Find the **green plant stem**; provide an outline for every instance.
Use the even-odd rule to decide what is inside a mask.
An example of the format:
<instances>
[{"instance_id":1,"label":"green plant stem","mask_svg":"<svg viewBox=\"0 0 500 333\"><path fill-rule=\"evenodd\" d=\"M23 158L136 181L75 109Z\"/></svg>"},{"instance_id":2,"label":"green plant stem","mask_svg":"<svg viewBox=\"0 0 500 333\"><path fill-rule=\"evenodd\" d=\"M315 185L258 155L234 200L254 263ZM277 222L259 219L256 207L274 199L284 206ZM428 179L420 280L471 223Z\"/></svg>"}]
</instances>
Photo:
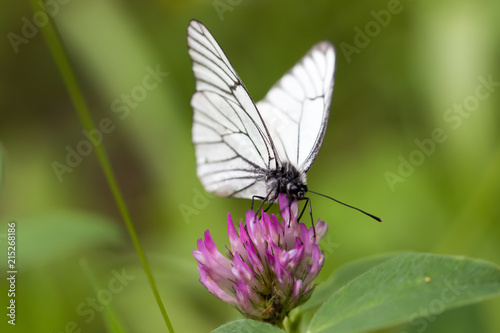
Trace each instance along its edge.
<instances>
[{"instance_id":1,"label":"green plant stem","mask_svg":"<svg viewBox=\"0 0 500 333\"><path fill-rule=\"evenodd\" d=\"M282 323L280 328L284 329L287 333L296 333L300 332L301 321L302 319L302 312L298 309L297 308L289 312Z\"/></svg>"},{"instance_id":2,"label":"green plant stem","mask_svg":"<svg viewBox=\"0 0 500 333\"><path fill-rule=\"evenodd\" d=\"M41 28L42 33L70 95L70 97L85 130L89 132L96 128L89 112L79 85L77 81L68 58L67 53L62 44L61 40L53 23L49 15L49 19L47 24ZM104 174L132 241L136 251L138 254L152 290L169 332L175 333L171 323L159 293L153 276L151 270L141 246L127 208L113 172L110 162L102 143L95 146L95 151ZM39 4L39 0L29 0L31 6L34 12L43 11Z\"/></svg>"}]
</instances>

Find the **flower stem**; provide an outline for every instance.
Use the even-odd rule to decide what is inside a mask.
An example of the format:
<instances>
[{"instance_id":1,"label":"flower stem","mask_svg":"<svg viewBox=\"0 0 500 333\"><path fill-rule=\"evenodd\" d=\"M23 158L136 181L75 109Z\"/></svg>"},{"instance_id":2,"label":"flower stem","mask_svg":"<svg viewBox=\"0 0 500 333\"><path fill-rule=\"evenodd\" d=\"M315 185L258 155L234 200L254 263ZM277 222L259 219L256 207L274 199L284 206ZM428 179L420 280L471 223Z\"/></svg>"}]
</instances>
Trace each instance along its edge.
<instances>
[{"instance_id":1,"label":"flower stem","mask_svg":"<svg viewBox=\"0 0 500 333\"><path fill-rule=\"evenodd\" d=\"M301 311L297 311L297 309L294 309L286 316L282 324L287 333L296 333L300 332L301 321L302 319L302 315Z\"/></svg>"},{"instance_id":2,"label":"flower stem","mask_svg":"<svg viewBox=\"0 0 500 333\"><path fill-rule=\"evenodd\" d=\"M51 52L55 62L62 77L81 122L85 130L89 132L96 128L87 107L80 87L77 81L67 55L57 31L49 14L48 21L41 29L45 41ZM109 158L102 144L94 146L95 151L104 174L132 241L136 251L138 254L152 290L169 332L174 333L174 331L157 288L156 284L149 265L141 246L127 208L113 172ZM34 12L44 12L44 9L39 5L39 1L35 0L29 0L31 6Z\"/></svg>"}]
</instances>

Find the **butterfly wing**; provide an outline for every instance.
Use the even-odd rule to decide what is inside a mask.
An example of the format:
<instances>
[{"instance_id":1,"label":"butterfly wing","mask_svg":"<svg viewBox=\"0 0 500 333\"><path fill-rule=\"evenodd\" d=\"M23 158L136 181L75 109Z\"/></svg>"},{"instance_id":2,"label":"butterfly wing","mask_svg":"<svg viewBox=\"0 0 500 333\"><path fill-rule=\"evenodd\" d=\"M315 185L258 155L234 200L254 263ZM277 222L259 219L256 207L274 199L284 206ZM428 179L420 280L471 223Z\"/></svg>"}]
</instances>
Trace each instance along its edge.
<instances>
[{"instance_id":1,"label":"butterfly wing","mask_svg":"<svg viewBox=\"0 0 500 333\"><path fill-rule=\"evenodd\" d=\"M192 135L197 161L197 174L206 190L225 197L237 197L250 199L255 195L265 196L267 192L265 181L265 173L275 162L275 151L263 120L241 80L215 39L201 22L192 20L188 27L188 45L196 83L196 91L191 100L191 105L194 109Z\"/></svg>"},{"instance_id":2,"label":"butterfly wing","mask_svg":"<svg viewBox=\"0 0 500 333\"><path fill-rule=\"evenodd\" d=\"M303 171L308 171L317 155L321 146L326 131L334 82L335 62L335 53L332 44L328 42L320 42L313 46L304 57L273 86L262 101L257 103L257 107L270 131L277 153L282 159L286 159Z\"/></svg>"}]
</instances>

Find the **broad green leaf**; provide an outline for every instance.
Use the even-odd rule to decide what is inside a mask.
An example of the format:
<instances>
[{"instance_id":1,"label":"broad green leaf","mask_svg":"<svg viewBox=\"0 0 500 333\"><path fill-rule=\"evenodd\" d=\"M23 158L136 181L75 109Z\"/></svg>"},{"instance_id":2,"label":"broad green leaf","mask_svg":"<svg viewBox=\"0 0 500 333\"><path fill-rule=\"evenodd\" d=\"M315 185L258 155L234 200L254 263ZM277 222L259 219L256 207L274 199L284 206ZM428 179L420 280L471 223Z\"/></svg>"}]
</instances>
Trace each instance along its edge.
<instances>
[{"instance_id":1,"label":"broad green leaf","mask_svg":"<svg viewBox=\"0 0 500 333\"><path fill-rule=\"evenodd\" d=\"M352 281L336 292L317 312L310 323L308 332L333 332L337 333L360 332L391 326L425 316L434 316L448 309L473 303L496 296L500 294L500 267L488 262L461 257L426 254L408 253L389 260L375 267Z\"/></svg>"},{"instance_id":2,"label":"broad green leaf","mask_svg":"<svg viewBox=\"0 0 500 333\"><path fill-rule=\"evenodd\" d=\"M332 274L328 280L321 283L316 287L310 299L300 307L300 311L305 312L318 306L324 302L329 298L339 289L353 279L380 264L402 253L388 253L357 260L342 266Z\"/></svg>"},{"instance_id":3,"label":"broad green leaf","mask_svg":"<svg viewBox=\"0 0 500 333\"><path fill-rule=\"evenodd\" d=\"M29 218L20 218L16 220L16 227L23 246L19 248L18 254L20 262L27 266L35 265L46 265L54 261L56 261L74 254L82 253L93 248L105 245L112 245L118 244L124 240L122 231L112 220L105 216L83 211L59 210Z\"/></svg>"},{"instance_id":4,"label":"broad green leaf","mask_svg":"<svg viewBox=\"0 0 500 333\"><path fill-rule=\"evenodd\" d=\"M214 333L285 333L285 331L278 328L269 324L264 323L253 320L245 319L241 319L243 320L238 320L230 322L219 327L212 332Z\"/></svg>"}]
</instances>

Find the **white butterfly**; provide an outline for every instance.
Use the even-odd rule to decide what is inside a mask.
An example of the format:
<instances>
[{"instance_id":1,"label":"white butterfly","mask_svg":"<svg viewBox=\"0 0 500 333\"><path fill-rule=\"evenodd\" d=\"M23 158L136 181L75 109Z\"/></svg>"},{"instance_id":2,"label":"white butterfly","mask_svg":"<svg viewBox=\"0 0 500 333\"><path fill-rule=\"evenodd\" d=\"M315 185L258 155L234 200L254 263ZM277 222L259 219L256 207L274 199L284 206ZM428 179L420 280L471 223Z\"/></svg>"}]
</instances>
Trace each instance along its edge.
<instances>
[{"instance_id":1,"label":"white butterfly","mask_svg":"<svg viewBox=\"0 0 500 333\"><path fill-rule=\"evenodd\" d=\"M189 25L187 38L196 84L196 90L190 102L194 110L192 134L197 160L197 174L206 190L223 197L233 197L262 200L259 210L265 202L275 202L280 193L285 193L290 200L307 200L312 221L311 205L307 194L306 174L317 156L325 135L334 83L335 63L335 52L331 43L324 41L313 46L303 58L274 85L263 100L255 104L230 62L212 35L200 21L192 20ZM361 212L381 222L380 218L320 193L309 191L323 196Z\"/></svg>"},{"instance_id":2,"label":"white butterfly","mask_svg":"<svg viewBox=\"0 0 500 333\"><path fill-rule=\"evenodd\" d=\"M274 85L263 100L255 104L241 80L213 36L201 22L194 20L189 23L187 40L196 82L196 90L190 102L194 110L192 133L197 162L197 174L206 190L221 196L263 200L263 202L275 202L279 193L286 193L290 199L304 199L307 191L306 175L319 151L326 131L334 82L335 54L332 44L324 41L314 45L304 57Z\"/></svg>"}]
</instances>

